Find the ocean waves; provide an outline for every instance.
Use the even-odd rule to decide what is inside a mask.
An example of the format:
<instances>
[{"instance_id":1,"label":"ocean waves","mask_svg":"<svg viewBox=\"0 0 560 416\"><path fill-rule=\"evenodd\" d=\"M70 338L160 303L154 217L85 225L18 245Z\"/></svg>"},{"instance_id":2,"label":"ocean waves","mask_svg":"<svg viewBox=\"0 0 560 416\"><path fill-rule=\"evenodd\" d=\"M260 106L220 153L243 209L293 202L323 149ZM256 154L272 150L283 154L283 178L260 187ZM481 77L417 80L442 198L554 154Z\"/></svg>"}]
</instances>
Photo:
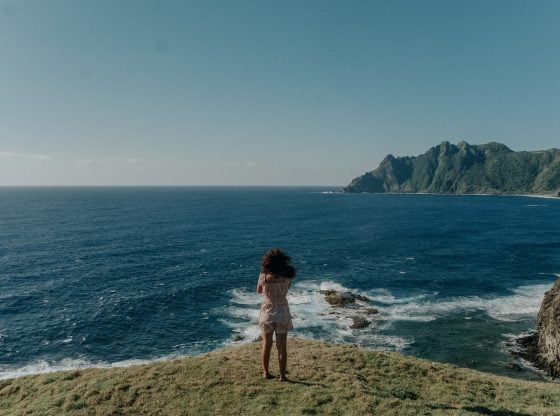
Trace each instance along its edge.
<instances>
[{"instance_id":1,"label":"ocean waves","mask_svg":"<svg viewBox=\"0 0 560 416\"><path fill-rule=\"evenodd\" d=\"M89 368L111 368L126 367L134 365L146 364L152 362L170 360L178 357L170 355L151 360L132 359L112 363L100 361L94 362L84 358L71 359L73 358L66 358L56 361L38 360L23 366L19 367L0 365L0 380L21 377L28 375L49 373L66 370L77 370Z\"/></svg>"},{"instance_id":2,"label":"ocean waves","mask_svg":"<svg viewBox=\"0 0 560 416\"><path fill-rule=\"evenodd\" d=\"M288 296L296 335L333 342L350 343L366 347L405 352L416 340L409 334L393 331L393 323L402 321L427 323L455 315L461 315L468 320L471 314L483 313L493 320L509 322L535 318L545 291L549 289L549 284L524 285L514 289L511 294L502 296L441 298L438 293L399 297L394 295L388 289L360 290L346 287L334 281L322 281L309 280L295 283ZM172 353L151 359L131 359L113 362L91 360L87 358L65 358L58 360L37 360L22 366L0 365L0 379L19 377L32 374L47 373L63 370L122 367L172 359L195 354L232 343L252 342L260 335L257 324L261 299L254 291L236 288L228 292L230 300L228 305L211 311L210 315L219 316L218 320L231 329L231 338L213 342L210 346L199 342L176 345ZM320 292L326 290L346 292L365 297L370 301L358 300L355 308L336 307L328 303ZM365 329L351 329L354 316L364 314L364 310L372 307L378 309L379 313L372 316L373 324ZM207 321L209 313L204 313L200 318ZM70 342L68 338L59 342Z\"/></svg>"},{"instance_id":3,"label":"ocean waves","mask_svg":"<svg viewBox=\"0 0 560 416\"><path fill-rule=\"evenodd\" d=\"M512 294L500 296L471 296L455 297L447 299L438 299L437 292L431 296L421 295L417 297L399 299L386 303L386 310L390 320L431 321L453 313L460 313L465 314L477 312L486 313L491 319L502 321L516 321L536 316L545 292L550 288L549 284L524 285L514 289Z\"/></svg>"},{"instance_id":4,"label":"ocean waves","mask_svg":"<svg viewBox=\"0 0 560 416\"><path fill-rule=\"evenodd\" d=\"M507 322L516 322L534 318L538 312L544 294L550 285L546 284L524 285L513 289L511 294L500 296L469 296L445 298L436 293L400 297L393 295L388 289L378 289L362 291L346 287L334 281L302 281L295 284L290 291L288 298L292 314L296 335L336 342L348 342L369 347L400 351L404 350L415 341L408 333L399 334L391 330L393 323L405 321L426 323L458 315L467 320L474 314L482 313L492 320ZM259 314L260 296L251 291L238 289L230 291L230 305L226 308L222 322L231 328L234 338L240 342L248 342L254 340L258 335L257 323ZM348 292L369 299L369 301L356 301L356 307L350 308L337 307L329 304L320 292L325 290L334 290L340 292ZM370 317L374 324L364 329L351 329L354 316L367 314L367 308L375 308L380 312Z\"/></svg>"},{"instance_id":5,"label":"ocean waves","mask_svg":"<svg viewBox=\"0 0 560 416\"><path fill-rule=\"evenodd\" d=\"M230 343L249 342L257 338L260 297L254 291L260 256L270 247L281 246L292 256L299 273L289 295L296 335L404 352L413 355L500 373L507 356L499 347L505 335L531 330L543 295L560 270L558 200L547 200L545 209L524 206L541 202L524 198L477 198L447 196L330 194L335 188L266 188L78 189L2 190L0 209L1 243L0 260L0 377L84 367L121 365L164 357L203 353ZM356 294L355 308L335 308L318 291L334 290ZM355 317L371 321L371 325L356 329Z\"/></svg>"}]
</instances>

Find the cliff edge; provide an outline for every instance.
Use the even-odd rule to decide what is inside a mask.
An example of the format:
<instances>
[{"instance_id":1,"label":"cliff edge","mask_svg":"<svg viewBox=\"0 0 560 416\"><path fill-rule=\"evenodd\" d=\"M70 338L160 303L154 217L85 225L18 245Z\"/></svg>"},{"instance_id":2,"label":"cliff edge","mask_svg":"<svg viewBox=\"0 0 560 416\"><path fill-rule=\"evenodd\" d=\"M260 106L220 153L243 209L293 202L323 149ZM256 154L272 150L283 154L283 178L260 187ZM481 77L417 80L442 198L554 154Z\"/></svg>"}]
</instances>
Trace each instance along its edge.
<instances>
[{"instance_id":1,"label":"cliff edge","mask_svg":"<svg viewBox=\"0 0 560 416\"><path fill-rule=\"evenodd\" d=\"M560 279L558 279L550 290L546 292L537 318L538 350L538 364L546 370L553 378L560 378Z\"/></svg>"},{"instance_id":2,"label":"cliff edge","mask_svg":"<svg viewBox=\"0 0 560 416\"><path fill-rule=\"evenodd\" d=\"M532 363L537 367L543 370L553 378L560 379L560 277L554 284L550 290L546 292L537 317L536 324L536 331L517 339L512 354L515 356L520 357Z\"/></svg>"},{"instance_id":3,"label":"cliff edge","mask_svg":"<svg viewBox=\"0 0 560 416\"><path fill-rule=\"evenodd\" d=\"M408 415L473 415L560 416L560 386L555 383L532 382L507 378L393 353L308 340L290 338L289 343L289 383L261 379L259 366L260 344L254 343L218 350L204 355L123 368L87 369L36 375L0 381L0 414L4 416L35 415L95 415L99 416L134 415L363 415L403 416ZM271 360L273 373L277 374L276 352L273 348Z\"/></svg>"}]
</instances>

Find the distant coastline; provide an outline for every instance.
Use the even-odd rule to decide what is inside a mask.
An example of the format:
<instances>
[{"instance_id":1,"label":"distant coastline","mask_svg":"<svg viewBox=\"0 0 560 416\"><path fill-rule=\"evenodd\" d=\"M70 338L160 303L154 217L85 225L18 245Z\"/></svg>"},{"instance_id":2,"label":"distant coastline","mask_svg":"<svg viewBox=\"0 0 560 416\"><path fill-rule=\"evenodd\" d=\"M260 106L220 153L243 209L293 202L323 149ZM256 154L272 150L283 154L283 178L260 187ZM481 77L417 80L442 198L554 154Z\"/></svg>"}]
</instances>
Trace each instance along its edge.
<instances>
[{"instance_id":1,"label":"distant coastline","mask_svg":"<svg viewBox=\"0 0 560 416\"><path fill-rule=\"evenodd\" d=\"M346 193L413 193L471 195L517 195L558 197L560 193L560 149L528 152L514 152L503 144L493 142L481 145L471 145L463 141L455 145L446 141L418 156L395 157L391 155L386 156L378 168L352 180L350 184L343 189Z\"/></svg>"},{"instance_id":2,"label":"distant coastline","mask_svg":"<svg viewBox=\"0 0 560 416\"><path fill-rule=\"evenodd\" d=\"M387 192L379 193L363 191L364 192L348 192L344 191L334 192L323 192L321 193L352 194L366 194L389 195L396 195L403 196L401 195L418 196L443 196L447 197L451 196L464 197L472 197L476 196L487 197L521 197L534 198L558 200L560 196L545 194L527 194L485 193L447 193L425 192Z\"/></svg>"}]
</instances>

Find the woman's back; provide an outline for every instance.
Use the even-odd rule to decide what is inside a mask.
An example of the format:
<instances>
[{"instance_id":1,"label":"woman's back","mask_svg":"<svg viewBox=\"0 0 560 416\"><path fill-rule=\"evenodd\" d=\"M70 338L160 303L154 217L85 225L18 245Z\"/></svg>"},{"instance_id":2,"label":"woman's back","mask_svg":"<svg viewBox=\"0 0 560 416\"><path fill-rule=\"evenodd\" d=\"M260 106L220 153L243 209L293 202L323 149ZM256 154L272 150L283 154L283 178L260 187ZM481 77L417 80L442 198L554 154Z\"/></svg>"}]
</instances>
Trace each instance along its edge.
<instances>
[{"instance_id":1,"label":"woman's back","mask_svg":"<svg viewBox=\"0 0 560 416\"><path fill-rule=\"evenodd\" d=\"M266 275L262 272L259 277L259 282L263 288L263 294L264 296L263 303L269 303L274 305L287 303L286 295L291 284L291 279L282 276Z\"/></svg>"}]
</instances>

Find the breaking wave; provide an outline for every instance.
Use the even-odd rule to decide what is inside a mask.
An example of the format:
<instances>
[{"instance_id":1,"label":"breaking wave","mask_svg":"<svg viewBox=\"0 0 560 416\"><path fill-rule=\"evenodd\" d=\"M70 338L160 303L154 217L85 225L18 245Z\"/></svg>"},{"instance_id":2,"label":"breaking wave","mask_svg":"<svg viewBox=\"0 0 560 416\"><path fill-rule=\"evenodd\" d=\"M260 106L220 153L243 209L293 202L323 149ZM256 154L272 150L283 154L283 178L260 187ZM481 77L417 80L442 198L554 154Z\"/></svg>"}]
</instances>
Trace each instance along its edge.
<instances>
[{"instance_id":1,"label":"breaking wave","mask_svg":"<svg viewBox=\"0 0 560 416\"><path fill-rule=\"evenodd\" d=\"M398 297L385 289L376 289L368 291L361 291L346 287L334 281L303 281L295 284L290 291L288 298L296 334L300 336L337 342L348 342L359 345L390 350L402 351L415 341L412 337L399 334L388 334L385 330L392 322L401 321L429 322L453 314L467 314L481 312L498 321L516 321L526 319L536 315L545 292L549 288L549 284L537 284L518 287L509 295L488 297L472 296L464 297L442 298L437 292L414 296ZM232 329L236 342L248 342L257 338L259 334L257 324L259 313L260 297L253 292L239 289L230 291L230 302L221 321ZM354 308L341 308L330 305L319 291L332 290L368 297L369 301L357 300ZM373 325L363 329L351 329L353 318L358 315L373 321ZM379 314L367 315L372 308L378 309Z\"/></svg>"}]
</instances>

